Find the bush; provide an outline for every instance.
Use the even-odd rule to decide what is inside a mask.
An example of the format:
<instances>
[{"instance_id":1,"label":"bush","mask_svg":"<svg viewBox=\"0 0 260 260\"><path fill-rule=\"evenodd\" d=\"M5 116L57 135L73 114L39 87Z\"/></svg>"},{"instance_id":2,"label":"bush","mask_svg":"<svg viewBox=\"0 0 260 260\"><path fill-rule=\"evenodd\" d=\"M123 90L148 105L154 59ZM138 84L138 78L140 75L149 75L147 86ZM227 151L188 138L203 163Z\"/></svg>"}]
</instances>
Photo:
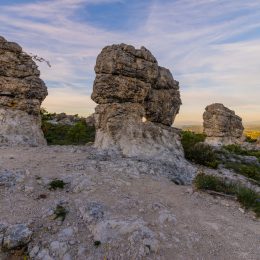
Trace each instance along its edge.
<instances>
[{"instance_id":1,"label":"bush","mask_svg":"<svg viewBox=\"0 0 260 260\"><path fill-rule=\"evenodd\" d=\"M231 162L229 162L225 164L225 167L229 169L233 169L234 171L243 175L246 177L253 179L259 183L260 185L260 168L258 165L250 164L237 163Z\"/></svg>"},{"instance_id":2,"label":"bush","mask_svg":"<svg viewBox=\"0 0 260 260\"><path fill-rule=\"evenodd\" d=\"M209 167L213 168L217 168L218 164L217 157L214 151L209 145L202 143L205 139L207 137L203 134L198 134L188 131L183 131L181 141L184 149L185 157L185 158L194 162L195 163L203 165Z\"/></svg>"},{"instance_id":3,"label":"bush","mask_svg":"<svg viewBox=\"0 0 260 260\"><path fill-rule=\"evenodd\" d=\"M55 179L51 181L48 185L50 190L64 189L62 188L64 188L66 184L63 180Z\"/></svg>"},{"instance_id":4,"label":"bush","mask_svg":"<svg viewBox=\"0 0 260 260\"><path fill-rule=\"evenodd\" d=\"M230 195L235 195L242 206L249 210L253 210L256 214L257 217L260 217L260 194L250 189L245 187L241 187L240 185L229 183L227 183L222 179L218 177L209 175L206 175L203 173L197 175L194 181L194 183L197 189L205 190L209 190L219 192Z\"/></svg>"},{"instance_id":5,"label":"bush","mask_svg":"<svg viewBox=\"0 0 260 260\"><path fill-rule=\"evenodd\" d=\"M202 173L197 175L194 181L194 183L197 189L206 190L210 190L218 192L220 192L231 195L235 195L236 193L236 186L233 184L228 184L226 183L221 179L215 176L210 175L206 175Z\"/></svg>"},{"instance_id":6,"label":"bush","mask_svg":"<svg viewBox=\"0 0 260 260\"><path fill-rule=\"evenodd\" d=\"M260 151L256 150L248 150L244 149L239 145L231 144L233 145L229 145L223 146L224 149L231 153L239 155L248 156L255 156L260 162Z\"/></svg>"},{"instance_id":7,"label":"bush","mask_svg":"<svg viewBox=\"0 0 260 260\"><path fill-rule=\"evenodd\" d=\"M250 136L246 136L245 141L246 142L250 143L254 143L258 140L256 139L255 139Z\"/></svg>"},{"instance_id":8,"label":"bush","mask_svg":"<svg viewBox=\"0 0 260 260\"><path fill-rule=\"evenodd\" d=\"M95 138L95 128L87 125L85 121L81 120L74 125L63 125L59 124L55 125L43 120L42 123L42 128L43 132L48 144L51 145L83 145L89 142L93 142Z\"/></svg>"}]
</instances>

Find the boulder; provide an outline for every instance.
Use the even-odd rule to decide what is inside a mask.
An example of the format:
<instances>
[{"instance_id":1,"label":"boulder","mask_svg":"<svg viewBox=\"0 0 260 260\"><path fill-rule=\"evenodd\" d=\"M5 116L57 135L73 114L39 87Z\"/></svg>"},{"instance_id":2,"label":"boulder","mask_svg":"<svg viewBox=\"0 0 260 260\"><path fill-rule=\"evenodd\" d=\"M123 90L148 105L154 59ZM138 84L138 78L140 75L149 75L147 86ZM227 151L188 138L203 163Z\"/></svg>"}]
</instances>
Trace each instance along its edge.
<instances>
[{"instance_id":1,"label":"boulder","mask_svg":"<svg viewBox=\"0 0 260 260\"><path fill-rule=\"evenodd\" d=\"M230 144L240 142L242 139L243 131L244 129L241 118L235 114L235 112L229 109L222 104L218 103L210 105L206 107L203 117L204 123L203 121L204 133L207 135L206 142L213 144Z\"/></svg>"},{"instance_id":2,"label":"boulder","mask_svg":"<svg viewBox=\"0 0 260 260\"><path fill-rule=\"evenodd\" d=\"M9 42L2 37L0 37L0 145L41 145L46 144L41 128L40 111L41 104L47 95L47 88L44 83L39 77L40 73L35 63L29 55L23 52L21 47L15 43Z\"/></svg>"},{"instance_id":3,"label":"boulder","mask_svg":"<svg viewBox=\"0 0 260 260\"><path fill-rule=\"evenodd\" d=\"M0 223L0 239L1 237L1 232L2 234L2 238L1 249L6 250L4 251L20 248L26 246L30 241L32 234L32 232L26 224L18 224L7 226L1 230L1 226L3 227L3 223L2 226Z\"/></svg>"},{"instance_id":4,"label":"boulder","mask_svg":"<svg viewBox=\"0 0 260 260\"><path fill-rule=\"evenodd\" d=\"M125 44L106 46L97 57L95 69L96 77L93 88L92 98L97 104L120 103L125 103L127 102L143 104L145 111L145 115L149 121L163 124L168 126L172 125L176 115L178 114L181 103L179 88L179 83L173 79L171 72L167 69L159 66L154 56L144 47L138 50L131 46Z\"/></svg>"}]
</instances>

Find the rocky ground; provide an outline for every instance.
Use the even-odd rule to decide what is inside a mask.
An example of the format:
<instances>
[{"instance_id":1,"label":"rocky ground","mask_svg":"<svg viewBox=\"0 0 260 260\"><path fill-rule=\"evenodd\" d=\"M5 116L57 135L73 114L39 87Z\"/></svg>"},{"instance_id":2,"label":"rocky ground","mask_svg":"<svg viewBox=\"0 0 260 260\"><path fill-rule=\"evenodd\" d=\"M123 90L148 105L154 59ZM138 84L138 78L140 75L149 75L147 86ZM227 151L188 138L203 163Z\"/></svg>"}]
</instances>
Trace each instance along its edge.
<instances>
[{"instance_id":1,"label":"rocky ground","mask_svg":"<svg viewBox=\"0 0 260 260\"><path fill-rule=\"evenodd\" d=\"M8 251L0 253L0 259L24 259L22 250L14 250L15 256L10 256L10 251L20 245L28 244L28 253L31 259L78 259L199 259L260 259L260 229L259 220L255 219L252 213L243 213L238 203L232 200L194 191L191 186L180 186L171 181L167 175L163 176L163 172L150 163L124 158L118 155L98 152L90 146L75 147L71 146L54 146L39 148L0 148L0 238L2 242L2 249ZM66 183L63 189L50 190L49 183L56 178Z\"/></svg>"}]
</instances>

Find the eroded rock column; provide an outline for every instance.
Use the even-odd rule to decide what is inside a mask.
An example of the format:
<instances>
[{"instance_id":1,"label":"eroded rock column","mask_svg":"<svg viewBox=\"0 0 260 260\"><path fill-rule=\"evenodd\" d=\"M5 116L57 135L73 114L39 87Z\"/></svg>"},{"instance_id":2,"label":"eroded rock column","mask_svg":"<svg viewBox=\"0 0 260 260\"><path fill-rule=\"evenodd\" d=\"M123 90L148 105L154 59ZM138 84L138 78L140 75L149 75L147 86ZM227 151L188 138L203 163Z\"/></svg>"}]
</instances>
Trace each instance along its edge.
<instances>
[{"instance_id":1,"label":"eroded rock column","mask_svg":"<svg viewBox=\"0 0 260 260\"><path fill-rule=\"evenodd\" d=\"M30 56L23 52L21 47L17 44L12 42L9 42L0 36L0 145L28 145L33 146L46 144L41 128L40 111L40 105L47 95L47 88L44 83L40 78L40 73L35 63Z\"/></svg>"},{"instance_id":2,"label":"eroded rock column","mask_svg":"<svg viewBox=\"0 0 260 260\"><path fill-rule=\"evenodd\" d=\"M176 174L182 174L184 182L191 180L194 175L193 169L190 165L184 158L183 150L180 141L179 131L171 126L179 110L181 103L179 88L179 83L173 79L171 72L167 69L159 66L155 58L150 51L143 47L136 49L132 46L125 44L106 46L97 57L95 69L96 75L93 88L92 99L98 104L95 111L96 132L95 147L103 149L116 149L126 156L135 157L151 160L158 160L173 164L173 169L176 169Z\"/></svg>"}]
</instances>

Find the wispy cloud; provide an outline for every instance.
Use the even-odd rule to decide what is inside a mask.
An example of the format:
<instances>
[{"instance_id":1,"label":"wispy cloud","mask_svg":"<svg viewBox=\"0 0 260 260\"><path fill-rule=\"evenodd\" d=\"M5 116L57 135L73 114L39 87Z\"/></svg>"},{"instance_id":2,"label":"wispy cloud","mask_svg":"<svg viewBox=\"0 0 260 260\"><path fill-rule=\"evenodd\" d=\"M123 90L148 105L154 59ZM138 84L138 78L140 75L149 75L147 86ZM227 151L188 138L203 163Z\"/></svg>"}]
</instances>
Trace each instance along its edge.
<instances>
[{"instance_id":1,"label":"wispy cloud","mask_svg":"<svg viewBox=\"0 0 260 260\"><path fill-rule=\"evenodd\" d=\"M29 52L35 53L49 60L52 65L51 69L46 66L40 65L42 76L49 86L50 94L44 105L52 111L56 110L84 114L91 113L95 105L89 98L94 78L94 67L96 56L105 45L123 42L129 43L138 47L145 45L154 53L161 65L170 68L175 78L180 81L183 105L177 121L192 119L200 121L205 106L212 102L221 102L235 110L243 117L245 121L257 120L260 114L260 76L259 72L260 64L260 5L259 1L229 0L163 0L142 1L147 3L145 8L140 8L140 1L134 0L130 3L136 6L134 14L130 12L124 19L128 19L130 24L134 16L140 17L138 24L134 23L131 29L114 30L109 28L109 17L105 26L91 22L85 17L80 17L80 10L92 5L99 5L102 13L102 4L119 5L125 5L127 0L60 0L48 1L44 0L32 3L19 4L9 4L1 7L0 20L1 25L0 34L11 40L18 42Z\"/></svg>"}]
</instances>

